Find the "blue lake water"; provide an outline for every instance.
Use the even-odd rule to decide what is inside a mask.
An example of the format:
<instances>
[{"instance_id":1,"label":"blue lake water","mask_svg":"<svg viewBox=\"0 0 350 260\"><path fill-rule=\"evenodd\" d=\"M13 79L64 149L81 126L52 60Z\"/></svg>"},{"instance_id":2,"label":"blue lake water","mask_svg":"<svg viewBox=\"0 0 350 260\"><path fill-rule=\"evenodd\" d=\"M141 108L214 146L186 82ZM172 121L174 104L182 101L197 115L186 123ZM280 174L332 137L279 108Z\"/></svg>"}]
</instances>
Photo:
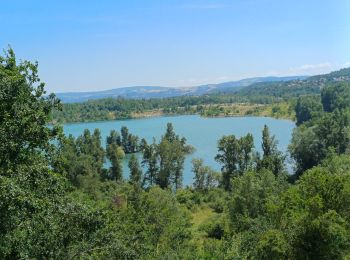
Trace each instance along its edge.
<instances>
[{"instance_id":1,"label":"blue lake water","mask_svg":"<svg viewBox=\"0 0 350 260\"><path fill-rule=\"evenodd\" d=\"M212 118L205 118L195 115L158 117L139 119L110 121L86 123L82 123L68 124L64 125L64 131L67 135L71 134L76 137L82 134L84 129L88 129L91 131L99 127L104 143L112 128L120 132L120 127L125 126L128 128L130 133L137 135L141 138L145 138L148 142L152 142L154 136L158 142L165 131L167 122L172 123L177 134L186 138L188 143L195 147L196 151L192 154L187 156L184 167L184 177L183 181L184 185L190 185L193 181L193 174L191 171L191 160L194 158L202 158L206 164L219 171L221 166L216 162L214 158L217 153L217 141L224 135L234 134L238 137L251 133L254 137L255 149L261 152L261 145L262 131L265 124L269 127L271 133L275 135L278 142L278 146L281 151L286 152L290 141L292 132L295 125L292 121L286 120L281 120L265 117L234 117ZM127 164L128 158L125 158L123 167L125 179L128 177L128 169Z\"/></svg>"}]
</instances>

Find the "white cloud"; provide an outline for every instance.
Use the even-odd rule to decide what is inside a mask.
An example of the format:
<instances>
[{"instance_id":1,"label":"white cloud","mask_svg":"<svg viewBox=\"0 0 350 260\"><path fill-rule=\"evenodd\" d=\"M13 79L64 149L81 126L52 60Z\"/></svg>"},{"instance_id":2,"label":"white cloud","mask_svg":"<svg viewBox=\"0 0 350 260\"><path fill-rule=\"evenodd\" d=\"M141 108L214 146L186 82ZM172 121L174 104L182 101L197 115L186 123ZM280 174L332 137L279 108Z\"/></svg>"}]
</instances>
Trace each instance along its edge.
<instances>
[{"instance_id":1,"label":"white cloud","mask_svg":"<svg viewBox=\"0 0 350 260\"><path fill-rule=\"evenodd\" d=\"M325 63L313 64L305 64L297 67L293 67L289 69L289 72L293 74L301 74L305 73L306 75L314 73L321 73L328 72L333 69L334 69L335 66L329 62L323 62Z\"/></svg>"},{"instance_id":2,"label":"white cloud","mask_svg":"<svg viewBox=\"0 0 350 260\"><path fill-rule=\"evenodd\" d=\"M310 76L315 75L324 74L341 69L342 68L348 67L350 66L350 62L341 63L321 62L323 63L309 64L304 64L299 66L293 67L288 68L290 69L282 70L271 70L266 73L263 74L263 76L292 76L299 75Z\"/></svg>"},{"instance_id":3,"label":"white cloud","mask_svg":"<svg viewBox=\"0 0 350 260\"><path fill-rule=\"evenodd\" d=\"M350 61L349 62L345 62L344 64L341 65L345 68L348 67L350 67Z\"/></svg>"}]
</instances>

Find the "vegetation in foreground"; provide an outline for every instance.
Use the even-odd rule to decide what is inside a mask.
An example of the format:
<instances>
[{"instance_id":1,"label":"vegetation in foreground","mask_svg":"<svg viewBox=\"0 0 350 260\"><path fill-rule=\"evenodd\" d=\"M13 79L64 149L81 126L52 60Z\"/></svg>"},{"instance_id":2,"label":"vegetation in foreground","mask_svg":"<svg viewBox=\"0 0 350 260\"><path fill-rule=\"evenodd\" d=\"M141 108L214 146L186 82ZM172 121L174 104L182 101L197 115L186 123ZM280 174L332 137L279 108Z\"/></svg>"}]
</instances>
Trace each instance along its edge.
<instances>
[{"instance_id":1,"label":"vegetation in foreground","mask_svg":"<svg viewBox=\"0 0 350 260\"><path fill-rule=\"evenodd\" d=\"M98 129L92 133L85 131L78 139L64 136L59 126L48 127L52 111L59 108L59 102L53 95L45 96L44 85L39 81L37 65L26 61L17 64L13 51L9 50L0 62L0 259L52 258L57 259L108 259L112 258L123 259L348 259L350 255L350 166L349 148L350 144L350 84L340 83L323 88L321 98L298 97L295 114L297 123L290 146L290 152L296 163L296 174L289 178L285 171L285 156L277 150L275 137L271 136L267 127L263 128L262 154L258 154L254 148L251 134L238 138L233 135L223 136L218 142L218 152L216 159L222 166L220 174L214 171L199 159L193 161L194 182L191 187L182 187L182 174L184 157L193 150L184 137L178 137L170 123L160 141L149 144L143 140L135 148L132 142L135 138L124 129L122 136L113 130L105 143L102 141ZM132 154L139 150L143 152L142 163L134 155L129 162L130 178L123 181L120 160L127 151ZM103 167L107 158L112 165L108 168Z\"/></svg>"}]
</instances>

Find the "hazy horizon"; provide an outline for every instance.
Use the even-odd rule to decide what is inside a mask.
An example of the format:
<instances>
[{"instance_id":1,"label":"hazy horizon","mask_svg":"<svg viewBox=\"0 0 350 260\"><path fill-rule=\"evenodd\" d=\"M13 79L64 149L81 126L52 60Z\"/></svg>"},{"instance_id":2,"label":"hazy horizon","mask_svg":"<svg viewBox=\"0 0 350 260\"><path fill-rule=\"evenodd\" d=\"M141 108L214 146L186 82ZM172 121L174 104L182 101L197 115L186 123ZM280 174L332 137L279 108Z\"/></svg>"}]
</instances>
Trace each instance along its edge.
<instances>
[{"instance_id":1,"label":"hazy horizon","mask_svg":"<svg viewBox=\"0 0 350 260\"><path fill-rule=\"evenodd\" d=\"M101 1L97 3L82 1L42 1L38 0L25 2L17 0L3 3L0 12L0 19L3 25L0 31L0 48L6 49L9 43L15 51L18 58L39 62L40 77L44 81L48 92L79 92L104 90L132 86L149 86L186 87L232 81L246 78L268 76L291 76L324 74L350 65L350 34L346 33L350 27L350 2L345 0L325 1L279 1L275 0L203 1L187 0L168 1L154 0L145 2L135 1Z\"/></svg>"},{"instance_id":2,"label":"hazy horizon","mask_svg":"<svg viewBox=\"0 0 350 260\"><path fill-rule=\"evenodd\" d=\"M270 75L264 76L260 76L254 77L242 78L235 80L225 81L213 83L209 83L196 85L188 86L171 86L151 85L144 85L146 84L140 85L134 85L120 86L108 88L100 88L96 90L84 91L85 90L79 91L81 90L75 91L59 91L55 93L67 93L92 92L106 91L116 89L130 88L139 87L152 87L171 88L192 88L200 86L215 84L216 84L239 81L248 79L261 78L267 78L272 77L270 78L277 77L275 78L292 77L294 76L299 77L311 77L316 75L317 74L313 75L297 75L277 76Z\"/></svg>"}]
</instances>

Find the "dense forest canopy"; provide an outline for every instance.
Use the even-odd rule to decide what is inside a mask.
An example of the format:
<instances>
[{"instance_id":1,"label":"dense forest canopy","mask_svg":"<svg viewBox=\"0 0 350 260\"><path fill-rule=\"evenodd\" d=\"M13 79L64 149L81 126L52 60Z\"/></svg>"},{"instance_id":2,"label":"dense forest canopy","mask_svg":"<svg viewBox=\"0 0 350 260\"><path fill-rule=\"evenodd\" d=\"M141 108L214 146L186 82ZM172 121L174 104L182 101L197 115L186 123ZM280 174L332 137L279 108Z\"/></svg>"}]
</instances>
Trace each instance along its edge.
<instances>
[{"instance_id":1,"label":"dense forest canopy","mask_svg":"<svg viewBox=\"0 0 350 260\"><path fill-rule=\"evenodd\" d=\"M239 138L232 134L219 139L216 160L223 166L220 173L205 165L200 158L193 160L194 183L188 187L182 187L183 164L185 156L194 150L185 138L176 134L176 129L170 124L159 142L148 143L141 137L136 137L125 128L112 130L106 140L102 140L99 129L92 132L86 130L77 138L64 135L59 125L49 125L52 120L52 114L61 109L59 100L53 95L45 96L44 85L38 78L38 65L26 61L18 62L11 48L0 60L0 259L82 259L307 259L348 259L350 255L350 84L345 82L329 82L321 88L321 95L317 97L303 96L297 97L295 104L297 127L294 132L289 150L296 163L295 175L286 174L285 157L277 148L277 141L266 126L262 130L262 154L256 152L251 133ZM193 98L183 97L178 99L150 100L140 102L119 100L94 101L79 105L86 108L102 106L120 104L115 110L120 112L152 106L164 102L193 102ZM122 179L121 161L126 152L132 154L129 163L130 175L127 180ZM197 98L202 101L225 97L210 96ZM142 162L134 154L138 152L142 153ZM110 167L106 167L105 160L110 160ZM72 105L72 110L77 109L78 105Z\"/></svg>"}]
</instances>

